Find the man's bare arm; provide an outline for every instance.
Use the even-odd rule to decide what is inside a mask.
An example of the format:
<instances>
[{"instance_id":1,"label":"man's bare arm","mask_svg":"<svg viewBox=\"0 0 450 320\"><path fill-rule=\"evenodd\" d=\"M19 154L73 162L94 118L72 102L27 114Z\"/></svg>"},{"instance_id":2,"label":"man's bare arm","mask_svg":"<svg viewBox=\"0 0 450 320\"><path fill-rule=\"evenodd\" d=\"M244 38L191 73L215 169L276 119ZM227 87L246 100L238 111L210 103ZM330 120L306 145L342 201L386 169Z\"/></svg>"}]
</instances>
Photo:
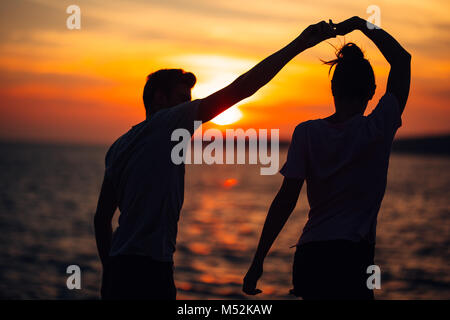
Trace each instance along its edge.
<instances>
[{"instance_id":1,"label":"man's bare arm","mask_svg":"<svg viewBox=\"0 0 450 320\"><path fill-rule=\"evenodd\" d=\"M303 51L319 43L324 40L335 36L334 32L328 23L322 22L312 25L305 29L297 38L280 50L271 55L259 63L251 69L239 77L228 86L203 99L200 103L199 108L199 117L203 122L207 122L233 105L257 92L262 87L266 84L291 60L297 55Z\"/></svg>"},{"instance_id":2,"label":"man's bare arm","mask_svg":"<svg viewBox=\"0 0 450 320\"><path fill-rule=\"evenodd\" d=\"M105 266L108 260L111 247L112 235L112 219L117 207L117 202L113 186L110 180L109 180L105 174L102 185L94 220L95 232L98 253L103 266Z\"/></svg>"}]
</instances>

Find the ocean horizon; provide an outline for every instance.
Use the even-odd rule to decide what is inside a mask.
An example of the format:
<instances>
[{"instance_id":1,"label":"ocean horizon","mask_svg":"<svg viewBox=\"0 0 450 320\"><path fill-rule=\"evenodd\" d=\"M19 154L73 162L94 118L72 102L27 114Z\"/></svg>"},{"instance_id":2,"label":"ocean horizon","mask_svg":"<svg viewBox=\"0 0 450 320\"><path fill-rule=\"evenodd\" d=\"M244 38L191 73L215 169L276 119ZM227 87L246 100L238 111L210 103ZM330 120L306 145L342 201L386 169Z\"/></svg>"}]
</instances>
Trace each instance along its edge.
<instances>
[{"instance_id":1,"label":"ocean horizon","mask_svg":"<svg viewBox=\"0 0 450 320\"><path fill-rule=\"evenodd\" d=\"M1 187L0 196L0 299L98 299L101 276L101 266L96 250L93 225L93 219L104 168L104 158L107 146L63 144L4 143L0 144L1 155L0 162ZM241 291L241 281L251 261L267 211L282 181L281 175L262 176L259 171L260 165L201 165L186 165L185 201L180 219L175 264L175 279L178 290L178 299L249 299ZM379 214L375 263L381 267L381 290L375 290L375 299L450 299L450 227L449 223L450 157L444 154L394 152L391 157L386 194ZM289 248L297 242L307 217L308 205L304 187L296 208L266 259L261 286L263 293L251 299L295 299L289 295L294 248ZM68 276L66 270L69 265L78 265L82 273L82 289L70 291L65 284ZM286 157L287 145L280 145L280 168ZM113 224L117 225L118 211Z\"/></svg>"}]
</instances>

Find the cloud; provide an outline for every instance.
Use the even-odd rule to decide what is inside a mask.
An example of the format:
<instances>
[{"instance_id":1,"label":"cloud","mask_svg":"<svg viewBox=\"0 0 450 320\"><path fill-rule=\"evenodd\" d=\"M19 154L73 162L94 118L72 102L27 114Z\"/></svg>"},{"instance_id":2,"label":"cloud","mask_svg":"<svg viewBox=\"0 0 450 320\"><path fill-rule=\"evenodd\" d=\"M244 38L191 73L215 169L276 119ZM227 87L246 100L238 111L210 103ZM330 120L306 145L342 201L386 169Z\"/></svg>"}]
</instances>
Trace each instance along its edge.
<instances>
[{"instance_id":1,"label":"cloud","mask_svg":"<svg viewBox=\"0 0 450 320\"><path fill-rule=\"evenodd\" d=\"M54 72L42 73L18 71L4 70L0 69L0 84L3 88L29 84L49 85L58 86L74 86L78 87L109 86L117 84L110 79L96 77L79 74L55 73Z\"/></svg>"}]
</instances>

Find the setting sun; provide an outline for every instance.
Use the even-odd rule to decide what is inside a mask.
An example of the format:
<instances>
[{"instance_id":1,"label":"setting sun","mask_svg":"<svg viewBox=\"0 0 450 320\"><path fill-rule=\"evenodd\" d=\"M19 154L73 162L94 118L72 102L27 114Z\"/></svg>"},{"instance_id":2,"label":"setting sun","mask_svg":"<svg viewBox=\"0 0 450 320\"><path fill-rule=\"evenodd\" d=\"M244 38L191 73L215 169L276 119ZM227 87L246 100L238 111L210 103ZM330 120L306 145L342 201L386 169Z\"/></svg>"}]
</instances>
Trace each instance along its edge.
<instances>
[{"instance_id":1,"label":"setting sun","mask_svg":"<svg viewBox=\"0 0 450 320\"><path fill-rule=\"evenodd\" d=\"M203 98L225 87L234 81L240 75L257 62L255 61L243 58L215 55L195 54L191 55L176 56L173 60L188 70L193 70L198 78L198 81L192 91L193 98ZM221 125L227 125L232 124L238 121L243 117L243 113L239 108L239 106L255 99L253 96L242 101L211 120L214 124Z\"/></svg>"},{"instance_id":2,"label":"setting sun","mask_svg":"<svg viewBox=\"0 0 450 320\"><path fill-rule=\"evenodd\" d=\"M216 124L221 125L228 125L233 123L241 119L242 117L242 113L236 105L220 114L213 119L211 121Z\"/></svg>"},{"instance_id":3,"label":"setting sun","mask_svg":"<svg viewBox=\"0 0 450 320\"><path fill-rule=\"evenodd\" d=\"M68 29L64 20L68 17L65 1L45 0L2 1L3 34L0 40L0 79L2 83L0 90L0 140L25 140L55 142L110 143L126 129L142 121L146 114L142 101L142 90L148 74L164 68L181 68L196 75L197 82L192 91L192 99L204 98L225 87L265 58L288 43L310 24L329 18L340 22L353 14L368 18L364 2L353 1L305 3L301 1L281 0L276 2L251 0L245 1L132 1L125 6L121 2L83 1L81 29ZM204 125L223 131L230 127L280 129L280 139L290 141L295 126L300 122L328 116L333 109L333 101L327 67L319 61L334 58L334 46L338 47L344 42L353 42L361 46L366 56L373 65L377 83L377 90L367 109L368 114L385 91L389 66L375 45L360 32L353 32L343 37L337 37L299 54L262 89ZM447 134L450 117L448 110L448 76L450 68L447 31L449 0L395 2L381 0L376 3L382 9L382 27L398 37L413 55L412 89L405 114L405 125L399 129L398 137ZM22 12L34 12L30 18Z\"/></svg>"}]
</instances>

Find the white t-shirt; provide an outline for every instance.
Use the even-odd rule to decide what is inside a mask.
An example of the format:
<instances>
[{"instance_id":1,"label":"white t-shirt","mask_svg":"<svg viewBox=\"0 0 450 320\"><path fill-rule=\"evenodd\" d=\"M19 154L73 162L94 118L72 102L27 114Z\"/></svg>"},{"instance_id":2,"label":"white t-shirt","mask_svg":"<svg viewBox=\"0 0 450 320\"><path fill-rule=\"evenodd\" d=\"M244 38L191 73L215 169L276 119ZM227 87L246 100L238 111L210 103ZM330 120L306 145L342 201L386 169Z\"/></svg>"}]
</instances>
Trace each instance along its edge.
<instances>
[{"instance_id":1,"label":"white t-shirt","mask_svg":"<svg viewBox=\"0 0 450 320\"><path fill-rule=\"evenodd\" d=\"M194 129L194 121L197 117L197 111L200 100L193 100L171 108L160 110L150 118L133 127L113 144L107 153L105 161L107 178L111 180L115 190L120 211L119 225L114 233L110 255L131 254L148 256L159 261L173 261L177 232L177 225L184 198L184 164L175 165L172 161L171 156L172 147L180 142L171 140L172 132L178 128L188 129L192 136Z\"/></svg>"},{"instance_id":2,"label":"white t-shirt","mask_svg":"<svg viewBox=\"0 0 450 320\"><path fill-rule=\"evenodd\" d=\"M298 244L314 241L345 239L355 241L366 240L375 244L377 215L385 192L389 159L393 139L397 130L401 125L401 115L398 103L394 95L386 93L369 116L357 115L342 123L333 124L324 119L311 120L298 124L293 134L286 162L279 172L287 178L306 179L308 200L310 207L309 215Z\"/></svg>"}]
</instances>

